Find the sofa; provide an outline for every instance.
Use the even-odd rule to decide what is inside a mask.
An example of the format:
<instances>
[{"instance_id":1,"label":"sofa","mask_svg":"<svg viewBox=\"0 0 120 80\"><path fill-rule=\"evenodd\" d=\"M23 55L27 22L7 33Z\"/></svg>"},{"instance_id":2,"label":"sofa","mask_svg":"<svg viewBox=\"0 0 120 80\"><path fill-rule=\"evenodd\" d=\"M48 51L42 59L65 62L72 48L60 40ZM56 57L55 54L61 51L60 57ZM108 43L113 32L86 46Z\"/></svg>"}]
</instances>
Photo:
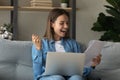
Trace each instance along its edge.
<instances>
[{"instance_id":1,"label":"sofa","mask_svg":"<svg viewBox=\"0 0 120 80\"><path fill-rule=\"evenodd\" d=\"M33 74L32 65L31 50L32 42L30 41L13 41L2 39L0 39L0 80L33 80Z\"/></svg>"},{"instance_id":2,"label":"sofa","mask_svg":"<svg viewBox=\"0 0 120 80\"><path fill-rule=\"evenodd\" d=\"M101 77L102 80L120 80L120 42L105 42L104 48L103 46L101 53L102 54L101 61L101 62L96 68L93 72L93 75Z\"/></svg>"},{"instance_id":3,"label":"sofa","mask_svg":"<svg viewBox=\"0 0 120 80\"><path fill-rule=\"evenodd\" d=\"M0 39L0 80L33 80L33 76L32 63L31 51L32 43L31 41L14 41L2 39ZM119 42L113 43L115 42L105 42L105 44L101 52L102 56L102 58L101 62L92 73L92 75L101 77L102 80L120 80L120 44Z\"/></svg>"}]
</instances>

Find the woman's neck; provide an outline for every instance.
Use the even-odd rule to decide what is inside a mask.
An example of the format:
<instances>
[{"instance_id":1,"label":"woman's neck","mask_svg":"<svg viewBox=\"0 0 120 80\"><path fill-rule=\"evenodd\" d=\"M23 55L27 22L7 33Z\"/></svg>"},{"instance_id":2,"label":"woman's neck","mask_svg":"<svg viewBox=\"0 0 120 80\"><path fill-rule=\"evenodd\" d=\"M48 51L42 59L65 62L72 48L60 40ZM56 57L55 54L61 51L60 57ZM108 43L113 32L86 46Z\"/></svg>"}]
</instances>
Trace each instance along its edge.
<instances>
[{"instance_id":1,"label":"woman's neck","mask_svg":"<svg viewBox=\"0 0 120 80\"><path fill-rule=\"evenodd\" d=\"M61 39L61 37L55 36L54 37L55 42L56 41L60 41Z\"/></svg>"}]
</instances>

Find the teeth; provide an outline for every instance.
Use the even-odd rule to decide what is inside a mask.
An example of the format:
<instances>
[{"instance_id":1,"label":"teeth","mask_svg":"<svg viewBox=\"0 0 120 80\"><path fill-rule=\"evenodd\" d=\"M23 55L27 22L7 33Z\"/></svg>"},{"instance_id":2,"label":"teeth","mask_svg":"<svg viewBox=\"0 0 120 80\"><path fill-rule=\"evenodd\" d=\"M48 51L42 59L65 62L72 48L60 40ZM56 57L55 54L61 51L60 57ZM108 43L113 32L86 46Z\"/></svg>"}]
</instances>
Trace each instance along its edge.
<instances>
[{"instance_id":1,"label":"teeth","mask_svg":"<svg viewBox=\"0 0 120 80\"><path fill-rule=\"evenodd\" d=\"M66 32L68 30L62 30L60 31Z\"/></svg>"},{"instance_id":2,"label":"teeth","mask_svg":"<svg viewBox=\"0 0 120 80\"><path fill-rule=\"evenodd\" d=\"M67 31L63 31L61 32L65 32Z\"/></svg>"}]
</instances>

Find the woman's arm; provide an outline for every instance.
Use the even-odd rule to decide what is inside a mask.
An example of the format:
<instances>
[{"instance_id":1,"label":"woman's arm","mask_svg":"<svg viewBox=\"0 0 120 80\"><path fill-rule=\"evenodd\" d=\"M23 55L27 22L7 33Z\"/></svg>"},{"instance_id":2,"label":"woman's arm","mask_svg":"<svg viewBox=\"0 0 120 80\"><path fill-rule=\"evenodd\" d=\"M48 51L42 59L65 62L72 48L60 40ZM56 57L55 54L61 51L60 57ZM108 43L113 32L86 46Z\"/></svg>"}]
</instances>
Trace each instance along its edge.
<instances>
[{"instance_id":1,"label":"woman's arm","mask_svg":"<svg viewBox=\"0 0 120 80\"><path fill-rule=\"evenodd\" d=\"M87 67L84 67L83 75L84 77L88 76L91 72L93 70L94 70L97 65L100 64L101 60L101 54L100 54L94 58L93 59L91 66Z\"/></svg>"},{"instance_id":2,"label":"woman's arm","mask_svg":"<svg viewBox=\"0 0 120 80\"><path fill-rule=\"evenodd\" d=\"M94 68L99 64L100 64L101 60L101 56L103 55L99 54L94 58L93 58L92 62L91 67Z\"/></svg>"},{"instance_id":3,"label":"woman's arm","mask_svg":"<svg viewBox=\"0 0 120 80\"><path fill-rule=\"evenodd\" d=\"M42 58L42 50L37 50L35 46L33 44L32 49L32 56L33 66L34 80L36 80L38 76L39 76L43 73L42 66L42 61L43 63Z\"/></svg>"},{"instance_id":4,"label":"woman's arm","mask_svg":"<svg viewBox=\"0 0 120 80\"><path fill-rule=\"evenodd\" d=\"M99 63L100 65L101 59L101 54L99 54L99 55L94 58L93 58L91 66L87 67L84 67L83 76L86 76L90 74L93 69L95 69L95 68ZM73 43L74 51L74 52L81 53L81 48L79 43L75 41L73 41L74 45Z\"/></svg>"},{"instance_id":5,"label":"woman's arm","mask_svg":"<svg viewBox=\"0 0 120 80\"><path fill-rule=\"evenodd\" d=\"M84 67L83 74L84 77L88 76L91 72L93 69L92 67Z\"/></svg>"},{"instance_id":6,"label":"woman's arm","mask_svg":"<svg viewBox=\"0 0 120 80\"><path fill-rule=\"evenodd\" d=\"M42 44L40 39L39 36L38 36L34 34L32 36L33 47L32 45L32 54L33 66L34 80L36 80L38 76L40 76L43 72L42 67L42 63L43 62L42 58L43 60L42 56L43 52L41 48L41 44Z\"/></svg>"}]
</instances>

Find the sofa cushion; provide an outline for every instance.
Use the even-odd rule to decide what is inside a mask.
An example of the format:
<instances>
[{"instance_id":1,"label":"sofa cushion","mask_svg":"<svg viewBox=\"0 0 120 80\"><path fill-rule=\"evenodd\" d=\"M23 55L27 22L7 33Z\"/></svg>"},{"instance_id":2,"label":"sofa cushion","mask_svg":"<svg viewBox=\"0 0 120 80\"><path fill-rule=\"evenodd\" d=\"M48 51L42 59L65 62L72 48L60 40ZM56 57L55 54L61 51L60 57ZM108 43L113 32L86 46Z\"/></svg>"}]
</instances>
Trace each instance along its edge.
<instances>
[{"instance_id":1,"label":"sofa cushion","mask_svg":"<svg viewBox=\"0 0 120 80\"><path fill-rule=\"evenodd\" d=\"M102 55L101 63L97 66L95 71L94 72L95 74L100 76L102 79L103 80L120 80L120 43L118 42L114 43L116 42L105 42L104 48L103 48L101 53Z\"/></svg>"},{"instance_id":2,"label":"sofa cushion","mask_svg":"<svg viewBox=\"0 0 120 80\"><path fill-rule=\"evenodd\" d=\"M32 63L31 52L32 42L30 41L12 41L8 40L0 39L0 80L33 80Z\"/></svg>"}]
</instances>

